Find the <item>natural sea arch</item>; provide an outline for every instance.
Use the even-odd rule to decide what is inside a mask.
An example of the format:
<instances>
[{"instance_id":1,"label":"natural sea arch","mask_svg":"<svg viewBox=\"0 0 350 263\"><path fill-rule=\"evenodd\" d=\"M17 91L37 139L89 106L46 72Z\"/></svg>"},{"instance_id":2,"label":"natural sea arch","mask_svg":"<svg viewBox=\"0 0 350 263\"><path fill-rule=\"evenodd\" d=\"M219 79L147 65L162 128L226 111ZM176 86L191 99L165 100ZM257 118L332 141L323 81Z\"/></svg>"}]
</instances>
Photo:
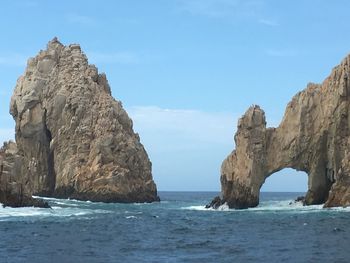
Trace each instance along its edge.
<instances>
[{"instance_id":1,"label":"natural sea arch","mask_svg":"<svg viewBox=\"0 0 350 263\"><path fill-rule=\"evenodd\" d=\"M309 83L303 91L297 93L288 104L280 124L276 127L267 127L264 111L257 105L252 105L238 121L237 131L234 137L236 149L231 152L223 162L221 168L221 180L222 198L215 198L215 205L225 202L231 208L245 208L258 206L260 189L267 178L272 174L286 168L292 168L298 171L302 171L308 174L308 190L304 200L307 205L325 203L324 207L350 206L350 85L350 56L347 56L340 64L334 68L331 73L321 84ZM274 100L273 93L270 100Z\"/></svg>"},{"instance_id":2,"label":"natural sea arch","mask_svg":"<svg viewBox=\"0 0 350 263\"><path fill-rule=\"evenodd\" d=\"M304 110L296 108L292 102L287 109L286 114L280 125L276 128L266 128L265 112L258 106L253 104L238 122L238 128L235 137L236 148L223 162L221 169L222 201L226 202L231 208L243 208L254 207L259 204L259 200L260 190L265 181L269 176L286 168L291 168L308 174L308 190L305 197L305 202L307 205L316 204L321 204L327 201L332 184L336 181L337 175L336 173L339 169L340 160L344 157L338 154L339 144L332 143L333 137L328 136L328 130L319 130L311 132L305 128L306 121L300 122L300 116Z\"/></svg>"}]
</instances>

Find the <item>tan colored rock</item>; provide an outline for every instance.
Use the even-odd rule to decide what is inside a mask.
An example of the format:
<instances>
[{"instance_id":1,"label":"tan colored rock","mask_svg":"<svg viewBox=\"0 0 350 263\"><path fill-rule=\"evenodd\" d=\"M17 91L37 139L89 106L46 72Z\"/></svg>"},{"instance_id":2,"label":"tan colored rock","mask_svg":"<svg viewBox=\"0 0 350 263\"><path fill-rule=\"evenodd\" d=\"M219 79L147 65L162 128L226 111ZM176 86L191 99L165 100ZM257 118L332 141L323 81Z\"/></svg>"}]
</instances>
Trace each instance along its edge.
<instances>
[{"instance_id":1,"label":"tan colored rock","mask_svg":"<svg viewBox=\"0 0 350 263\"><path fill-rule=\"evenodd\" d=\"M17 147L15 143L10 141L11 142L6 142L0 150L0 202L3 206L18 207L31 206L48 208L50 206L42 200L32 198L30 188L25 186L29 184L28 183L27 178L22 176L24 168L26 169L23 165L23 159L19 153Z\"/></svg>"},{"instance_id":2,"label":"tan colored rock","mask_svg":"<svg viewBox=\"0 0 350 263\"><path fill-rule=\"evenodd\" d=\"M63 46L56 38L48 43L46 50L42 51L34 58L29 59L24 75L19 78L11 101L10 111L16 122L16 140L19 153L23 160L23 167L28 168L23 170L20 178L26 178L26 189L35 195L39 195L86 200L110 202L150 202L158 200L156 186L152 178L151 169L151 163L138 135L133 130L133 123L123 108L121 102L114 100L105 74L99 74L97 68L93 65L89 65L87 58L78 45Z\"/></svg>"},{"instance_id":3,"label":"tan colored rock","mask_svg":"<svg viewBox=\"0 0 350 263\"><path fill-rule=\"evenodd\" d=\"M221 181L223 202L227 202L230 208L244 208L257 206L259 202L259 195L260 189L268 176L282 169L287 167L306 172L308 176L308 191L305 200L306 204L321 204L325 202L325 206L350 206L350 157L349 153L350 117L350 85L348 77L350 72L350 56L347 56L340 65L334 68L330 76L321 84L309 84L306 89L295 95L287 107L282 121L277 128L266 128L265 112L257 106L251 106L238 123L238 128L235 137L236 149L224 161L221 168Z\"/></svg>"}]
</instances>

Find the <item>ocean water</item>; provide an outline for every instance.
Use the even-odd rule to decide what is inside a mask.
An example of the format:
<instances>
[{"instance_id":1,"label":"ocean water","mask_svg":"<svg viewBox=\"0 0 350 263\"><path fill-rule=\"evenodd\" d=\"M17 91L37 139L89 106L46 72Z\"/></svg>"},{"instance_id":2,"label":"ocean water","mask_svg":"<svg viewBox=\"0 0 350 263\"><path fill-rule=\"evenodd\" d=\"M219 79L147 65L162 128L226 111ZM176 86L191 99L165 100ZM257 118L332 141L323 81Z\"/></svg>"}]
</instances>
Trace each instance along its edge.
<instances>
[{"instance_id":1,"label":"ocean water","mask_svg":"<svg viewBox=\"0 0 350 263\"><path fill-rule=\"evenodd\" d=\"M299 204L288 204L301 193L261 193L261 203L257 208L242 210L231 210L224 206L218 211L204 209L204 205L210 201L218 193L208 192L159 192L162 202L150 204L108 204L46 198L53 209L27 208L0 208L0 262L210 262L350 262L350 208L322 209L322 205L305 207Z\"/></svg>"}]
</instances>

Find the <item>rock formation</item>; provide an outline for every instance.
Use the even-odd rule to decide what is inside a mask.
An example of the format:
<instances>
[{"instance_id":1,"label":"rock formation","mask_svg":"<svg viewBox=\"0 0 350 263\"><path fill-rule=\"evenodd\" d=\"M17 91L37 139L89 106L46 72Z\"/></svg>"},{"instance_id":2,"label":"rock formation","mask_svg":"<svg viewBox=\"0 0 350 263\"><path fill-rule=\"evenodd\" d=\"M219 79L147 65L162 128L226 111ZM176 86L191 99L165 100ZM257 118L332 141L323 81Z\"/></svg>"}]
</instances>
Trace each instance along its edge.
<instances>
[{"instance_id":1,"label":"rock formation","mask_svg":"<svg viewBox=\"0 0 350 263\"><path fill-rule=\"evenodd\" d=\"M38 207L49 208L49 204L40 199L36 199L32 198L31 193L27 187L25 187L27 178L21 176L25 168L23 165L23 158L18 154L18 150L16 144L10 141L10 142L4 144L4 145L0 150L0 202L4 205L2 206L19 207L31 206Z\"/></svg>"},{"instance_id":2,"label":"rock formation","mask_svg":"<svg viewBox=\"0 0 350 263\"><path fill-rule=\"evenodd\" d=\"M266 128L265 112L256 105L249 108L245 114L240 118L235 139L236 149L223 161L221 169L222 203L226 202L230 208L243 208L254 207L259 204L259 195L260 189L267 177L280 170L287 167L306 172L308 176L308 189L305 199L307 205L325 203L326 207L350 205L350 99L350 56L347 56L340 65L334 68L330 76L321 84L309 84L306 89L295 95L287 107L282 121L277 128Z\"/></svg>"},{"instance_id":3,"label":"rock formation","mask_svg":"<svg viewBox=\"0 0 350 263\"><path fill-rule=\"evenodd\" d=\"M43 196L107 202L150 202L159 200L151 172L151 163L138 135L133 130L133 123L123 108L121 102L117 101L112 98L109 84L104 74L99 74L97 68L93 65L89 65L87 58L78 45L74 44L67 46L63 45L55 38L47 44L47 50L42 51L34 58L29 59L24 75L19 78L13 95L11 99L10 112L16 122L16 141L21 165L15 173L28 193Z\"/></svg>"}]
</instances>

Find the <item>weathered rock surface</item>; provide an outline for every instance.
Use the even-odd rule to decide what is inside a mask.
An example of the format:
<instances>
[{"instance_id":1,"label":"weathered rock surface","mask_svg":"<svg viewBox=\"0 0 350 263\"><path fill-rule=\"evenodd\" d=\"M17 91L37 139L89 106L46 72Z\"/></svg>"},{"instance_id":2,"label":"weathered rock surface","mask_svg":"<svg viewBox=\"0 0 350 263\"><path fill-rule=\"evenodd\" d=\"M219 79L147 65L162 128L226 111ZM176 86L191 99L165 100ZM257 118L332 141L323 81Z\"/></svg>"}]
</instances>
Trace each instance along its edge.
<instances>
[{"instance_id":1,"label":"weathered rock surface","mask_svg":"<svg viewBox=\"0 0 350 263\"><path fill-rule=\"evenodd\" d=\"M46 50L42 51L34 58L29 59L24 75L19 78L11 101L10 112L16 122L16 141L21 165L15 165L17 177L28 194L74 199L109 202L150 202L159 200L151 172L151 163L145 150L140 141L138 134L134 133L132 122L123 108L121 102L114 100L105 74L99 74L97 68L93 65L89 65L87 58L78 45L63 46L56 38L48 43Z\"/></svg>"},{"instance_id":2,"label":"weathered rock surface","mask_svg":"<svg viewBox=\"0 0 350 263\"><path fill-rule=\"evenodd\" d=\"M23 159L18 153L16 144L12 142L7 142L0 150L0 202L3 206L18 207L32 206L36 207L49 208L48 203L40 199L32 198L31 194L26 186L26 178L22 177L21 178L22 170L26 168L23 165Z\"/></svg>"},{"instance_id":3,"label":"weathered rock surface","mask_svg":"<svg viewBox=\"0 0 350 263\"><path fill-rule=\"evenodd\" d=\"M227 203L231 208L245 208L257 206L259 202L259 195L260 189L268 176L282 169L287 167L306 172L308 176L308 191L304 200L307 205L325 203L325 207L338 206L350 206L350 200L350 114L349 110L350 102L350 56L347 56L340 65L334 68L330 76L321 84L309 84L305 90L296 94L287 106L283 120L277 128L266 128L265 112L256 105L249 108L245 114L240 118L235 136L236 149L223 161L221 169L222 201Z\"/></svg>"}]
</instances>

